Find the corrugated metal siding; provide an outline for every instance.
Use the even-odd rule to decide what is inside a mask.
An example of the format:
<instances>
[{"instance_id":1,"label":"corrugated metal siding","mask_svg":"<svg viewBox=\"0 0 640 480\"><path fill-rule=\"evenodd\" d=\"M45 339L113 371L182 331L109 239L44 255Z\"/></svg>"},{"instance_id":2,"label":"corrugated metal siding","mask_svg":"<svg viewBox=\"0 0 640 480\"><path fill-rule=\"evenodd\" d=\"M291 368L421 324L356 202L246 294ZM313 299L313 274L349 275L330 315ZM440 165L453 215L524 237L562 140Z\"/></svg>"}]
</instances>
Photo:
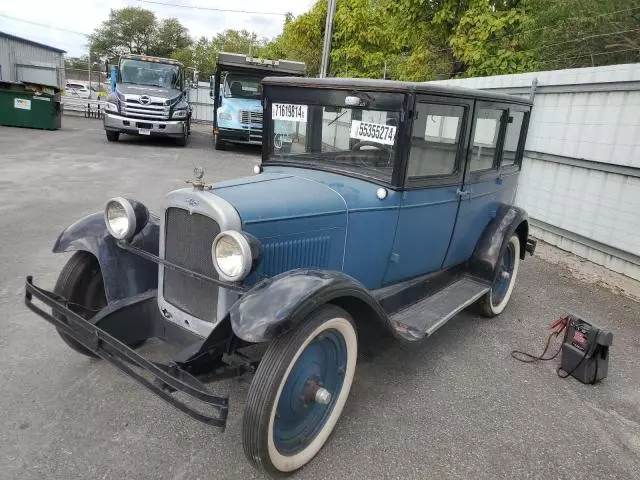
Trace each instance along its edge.
<instances>
[{"instance_id":1,"label":"corrugated metal siding","mask_svg":"<svg viewBox=\"0 0 640 480\"><path fill-rule=\"evenodd\" d=\"M64 81L64 59L62 53L53 51L8 38L0 37L0 66L2 73L2 80L9 81L26 81L60 87Z\"/></svg>"},{"instance_id":2,"label":"corrugated metal siding","mask_svg":"<svg viewBox=\"0 0 640 480\"><path fill-rule=\"evenodd\" d=\"M516 203L527 210L531 218L622 251L616 256L586 244L540 228L531 228L535 235L544 240L611 269L640 280L640 232L640 178L636 175L626 175L604 171L607 165L620 165L640 170L640 64L610 66L476 78L448 80L439 83L497 91L530 86L535 78L538 82L538 87L566 85L571 92L557 93L545 92L543 87L536 92L526 147L526 152L537 152L564 157L586 160L586 166L574 166L532 157L526 153L519 181ZM588 168L588 162L602 162L597 168Z\"/></svg>"}]
</instances>

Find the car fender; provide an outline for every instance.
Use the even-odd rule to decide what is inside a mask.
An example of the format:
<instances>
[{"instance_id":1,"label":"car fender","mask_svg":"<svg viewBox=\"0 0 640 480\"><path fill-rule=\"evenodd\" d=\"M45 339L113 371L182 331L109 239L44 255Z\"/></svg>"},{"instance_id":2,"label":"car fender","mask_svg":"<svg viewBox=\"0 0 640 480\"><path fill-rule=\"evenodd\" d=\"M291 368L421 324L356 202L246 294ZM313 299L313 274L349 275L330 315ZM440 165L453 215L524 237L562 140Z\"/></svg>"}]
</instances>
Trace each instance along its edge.
<instances>
[{"instance_id":1,"label":"car fender","mask_svg":"<svg viewBox=\"0 0 640 480\"><path fill-rule=\"evenodd\" d=\"M388 319L383 309L364 286L350 276L338 271L297 269L261 281L239 299L231 308L229 314L231 326L236 336L248 342L257 343L269 341L292 330L312 312L320 306L338 299L354 299L367 306L370 313L374 313L378 321L385 323ZM388 331L394 332L389 326Z\"/></svg>"},{"instance_id":2,"label":"car fender","mask_svg":"<svg viewBox=\"0 0 640 480\"><path fill-rule=\"evenodd\" d=\"M525 210L518 207L503 204L498 209L495 217L486 227L477 243L469 263L469 270L473 275L493 283L497 270L498 262L506 248L507 240L517 231L521 243L520 256L523 260L528 234L528 216Z\"/></svg>"},{"instance_id":3,"label":"car fender","mask_svg":"<svg viewBox=\"0 0 640 480\"><path fill-rule=\"evenodd\" d=\"M158 266L152 262L118 247L115 239L109 233L105 225L104 214L100 212L86 216L63 230L53 246L53 253L76 251L86 251L95 256L99 263L104 282L106 296L109 303L136 295L157 288L158 282ZM157 255L159 248L159 220L151 216L147 223L140 232L133 237L131 244Z\"/></svg>"}]
</instances>

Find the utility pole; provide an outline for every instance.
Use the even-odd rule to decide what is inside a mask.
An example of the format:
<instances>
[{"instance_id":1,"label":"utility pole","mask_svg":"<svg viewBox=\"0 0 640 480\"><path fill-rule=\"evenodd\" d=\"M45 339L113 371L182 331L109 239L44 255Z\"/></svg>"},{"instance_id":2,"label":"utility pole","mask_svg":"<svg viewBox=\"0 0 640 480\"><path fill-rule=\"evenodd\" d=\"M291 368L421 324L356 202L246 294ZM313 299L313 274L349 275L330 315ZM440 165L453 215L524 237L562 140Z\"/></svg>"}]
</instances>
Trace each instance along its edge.
<instances>
[{"instance_id":1,"label":"utility pole","mask_svg":"<svg viewBox=\"0 0 640 480\"><path fill-rule=\"evenodd\" d=\"M329 61L334 21L334 17L336 5L336 0L328 0L328 10L326 19L324 43L323 47L321 68L319 77L323 78L327 76L329 65Z\"/></svg>"}]
</instances>

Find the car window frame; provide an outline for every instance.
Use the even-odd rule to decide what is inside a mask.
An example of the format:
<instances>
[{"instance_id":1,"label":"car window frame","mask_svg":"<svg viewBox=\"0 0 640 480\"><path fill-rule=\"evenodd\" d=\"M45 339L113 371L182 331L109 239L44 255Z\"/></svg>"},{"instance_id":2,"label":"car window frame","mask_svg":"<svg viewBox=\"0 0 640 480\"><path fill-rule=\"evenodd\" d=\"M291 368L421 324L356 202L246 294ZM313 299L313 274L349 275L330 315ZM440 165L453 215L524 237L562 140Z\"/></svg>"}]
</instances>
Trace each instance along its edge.
<instances>
[{"instance_id":1,"label":"car window frame","mask_svg":"<svg viewBox=\"0 0 640 480\"><path fill-rule=\"evenodd\" d=\"M406 131L408 135L402 166L403 189L408 190L443 186L462 185L465 168L465 161L471 125L470 119L474 111L474 99L422 94L415 94L411 110L410 120L407 124ZM408 169L412 144L414 122L416 118L419 103L462 107L464 110L456 154L455 170L452 174L423 176L408 178Z\"/></svg>"},{"instance_id":2,"label":"car window frame","mask_svg":"<svg viewBox=\"0 0 640 480\"><path fill-rule=\"evenodd\" d=\"M370 93L378 96L376 101L367 109L375 111L398 111L400 115L400 120L397 131L395 153L394 166L390 180L370 175L359 173L353 170L347 170L325 165L320 168L304 162L297 162L290 160L285 162L269 159L269 153L273 148L273 139L269 130L272 126L271 114L272 102L278 102L324 106L327 98L323 96L328 91L330 103L345 106L344 98L352 94L352 90L333 88L329 89L319 88L306 88L287 92L286 87L267 85L267 89L263 89L262 103L263 111L263 120L269 117L268 124L263 123L263 132L262 161L263 165L288 166L331 172L371 182L398 191L403 189L401 170L406 164L405 160L408 150L406 139L407 133L411 134L408 127L410 122L406 113L411 102L410 95L406 92L357 90L361 93ZM282 94L286 92L286 97Z\"/></svg>"},{"instance_id":3,"label":"car window frame","mask_svg":"<svg viewBox=\"0 0 640 480\"><path fill-rule=\"evenodd\" d=\"M529 106L521 105L509 105L509 110L508 115L511 116L511 112L520 112L524 113L523 120L517 146L515 162L513 164L503 165L504 144L500 156L500 164L499 168L500 174L507 174L516 173L521 170L530 118L531 114L531 109ZM506 128L505 130L505 140L506 138ZM507 123L507 129L509 124Z\"/></svg>"},{"instance_id":4,"label":"car window frame","mask_svg":"<svg viewBox=\"0 0 640 480\"><path fill-rule=\"evenodd\" d=\"M476 100L472 117L471 128L468 139L467 155L465 161L465 184L473 183L496 178L500 175L500 166L502 159L502 152L506 130L507 121L511 104L499 102L492 102ZM477 115L480 109L487 109L502 110L501 122L492 165L490 168L481 170L471 171L471 157L473 150L473 145Z\"/></svg>"}]
</instances>

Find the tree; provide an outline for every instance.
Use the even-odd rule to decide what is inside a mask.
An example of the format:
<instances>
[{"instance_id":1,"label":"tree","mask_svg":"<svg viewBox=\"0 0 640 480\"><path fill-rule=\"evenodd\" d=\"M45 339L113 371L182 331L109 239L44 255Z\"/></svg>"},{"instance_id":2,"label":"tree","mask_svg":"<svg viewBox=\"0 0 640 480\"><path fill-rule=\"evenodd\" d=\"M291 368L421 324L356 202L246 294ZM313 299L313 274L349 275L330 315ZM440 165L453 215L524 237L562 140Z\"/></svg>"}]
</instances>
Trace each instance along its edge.
<instances>
[{"instance_id":1,"label":"tree","mask_svg":"<svg viewBox=\"0 0 640 480\"><path fill-rule=\"evenodd\" d=\"M192 44L192 39L188 36L188 31L176 18L169 18L161 21L156 27L151 54L162 57L169 57L175 50L187 48Z\"/></svg>"},{"instance_id":2,"label":"tree","mask_svg":"<svg viewBox=\"0 0 640 480\"><path fill-rule=\"evenodd\" d=\"M160 56L169 56L174 50L188 47L192 43L187 30L178 20L171 18L158 22L153 12L142 8L134 7L126 7L118 10L111 10L108 20L104 21L100 27L96 28L90 38L90 47L93 57L106 57L112 60L125 53L142 54Z\"/></svg>"}]
</instances>

